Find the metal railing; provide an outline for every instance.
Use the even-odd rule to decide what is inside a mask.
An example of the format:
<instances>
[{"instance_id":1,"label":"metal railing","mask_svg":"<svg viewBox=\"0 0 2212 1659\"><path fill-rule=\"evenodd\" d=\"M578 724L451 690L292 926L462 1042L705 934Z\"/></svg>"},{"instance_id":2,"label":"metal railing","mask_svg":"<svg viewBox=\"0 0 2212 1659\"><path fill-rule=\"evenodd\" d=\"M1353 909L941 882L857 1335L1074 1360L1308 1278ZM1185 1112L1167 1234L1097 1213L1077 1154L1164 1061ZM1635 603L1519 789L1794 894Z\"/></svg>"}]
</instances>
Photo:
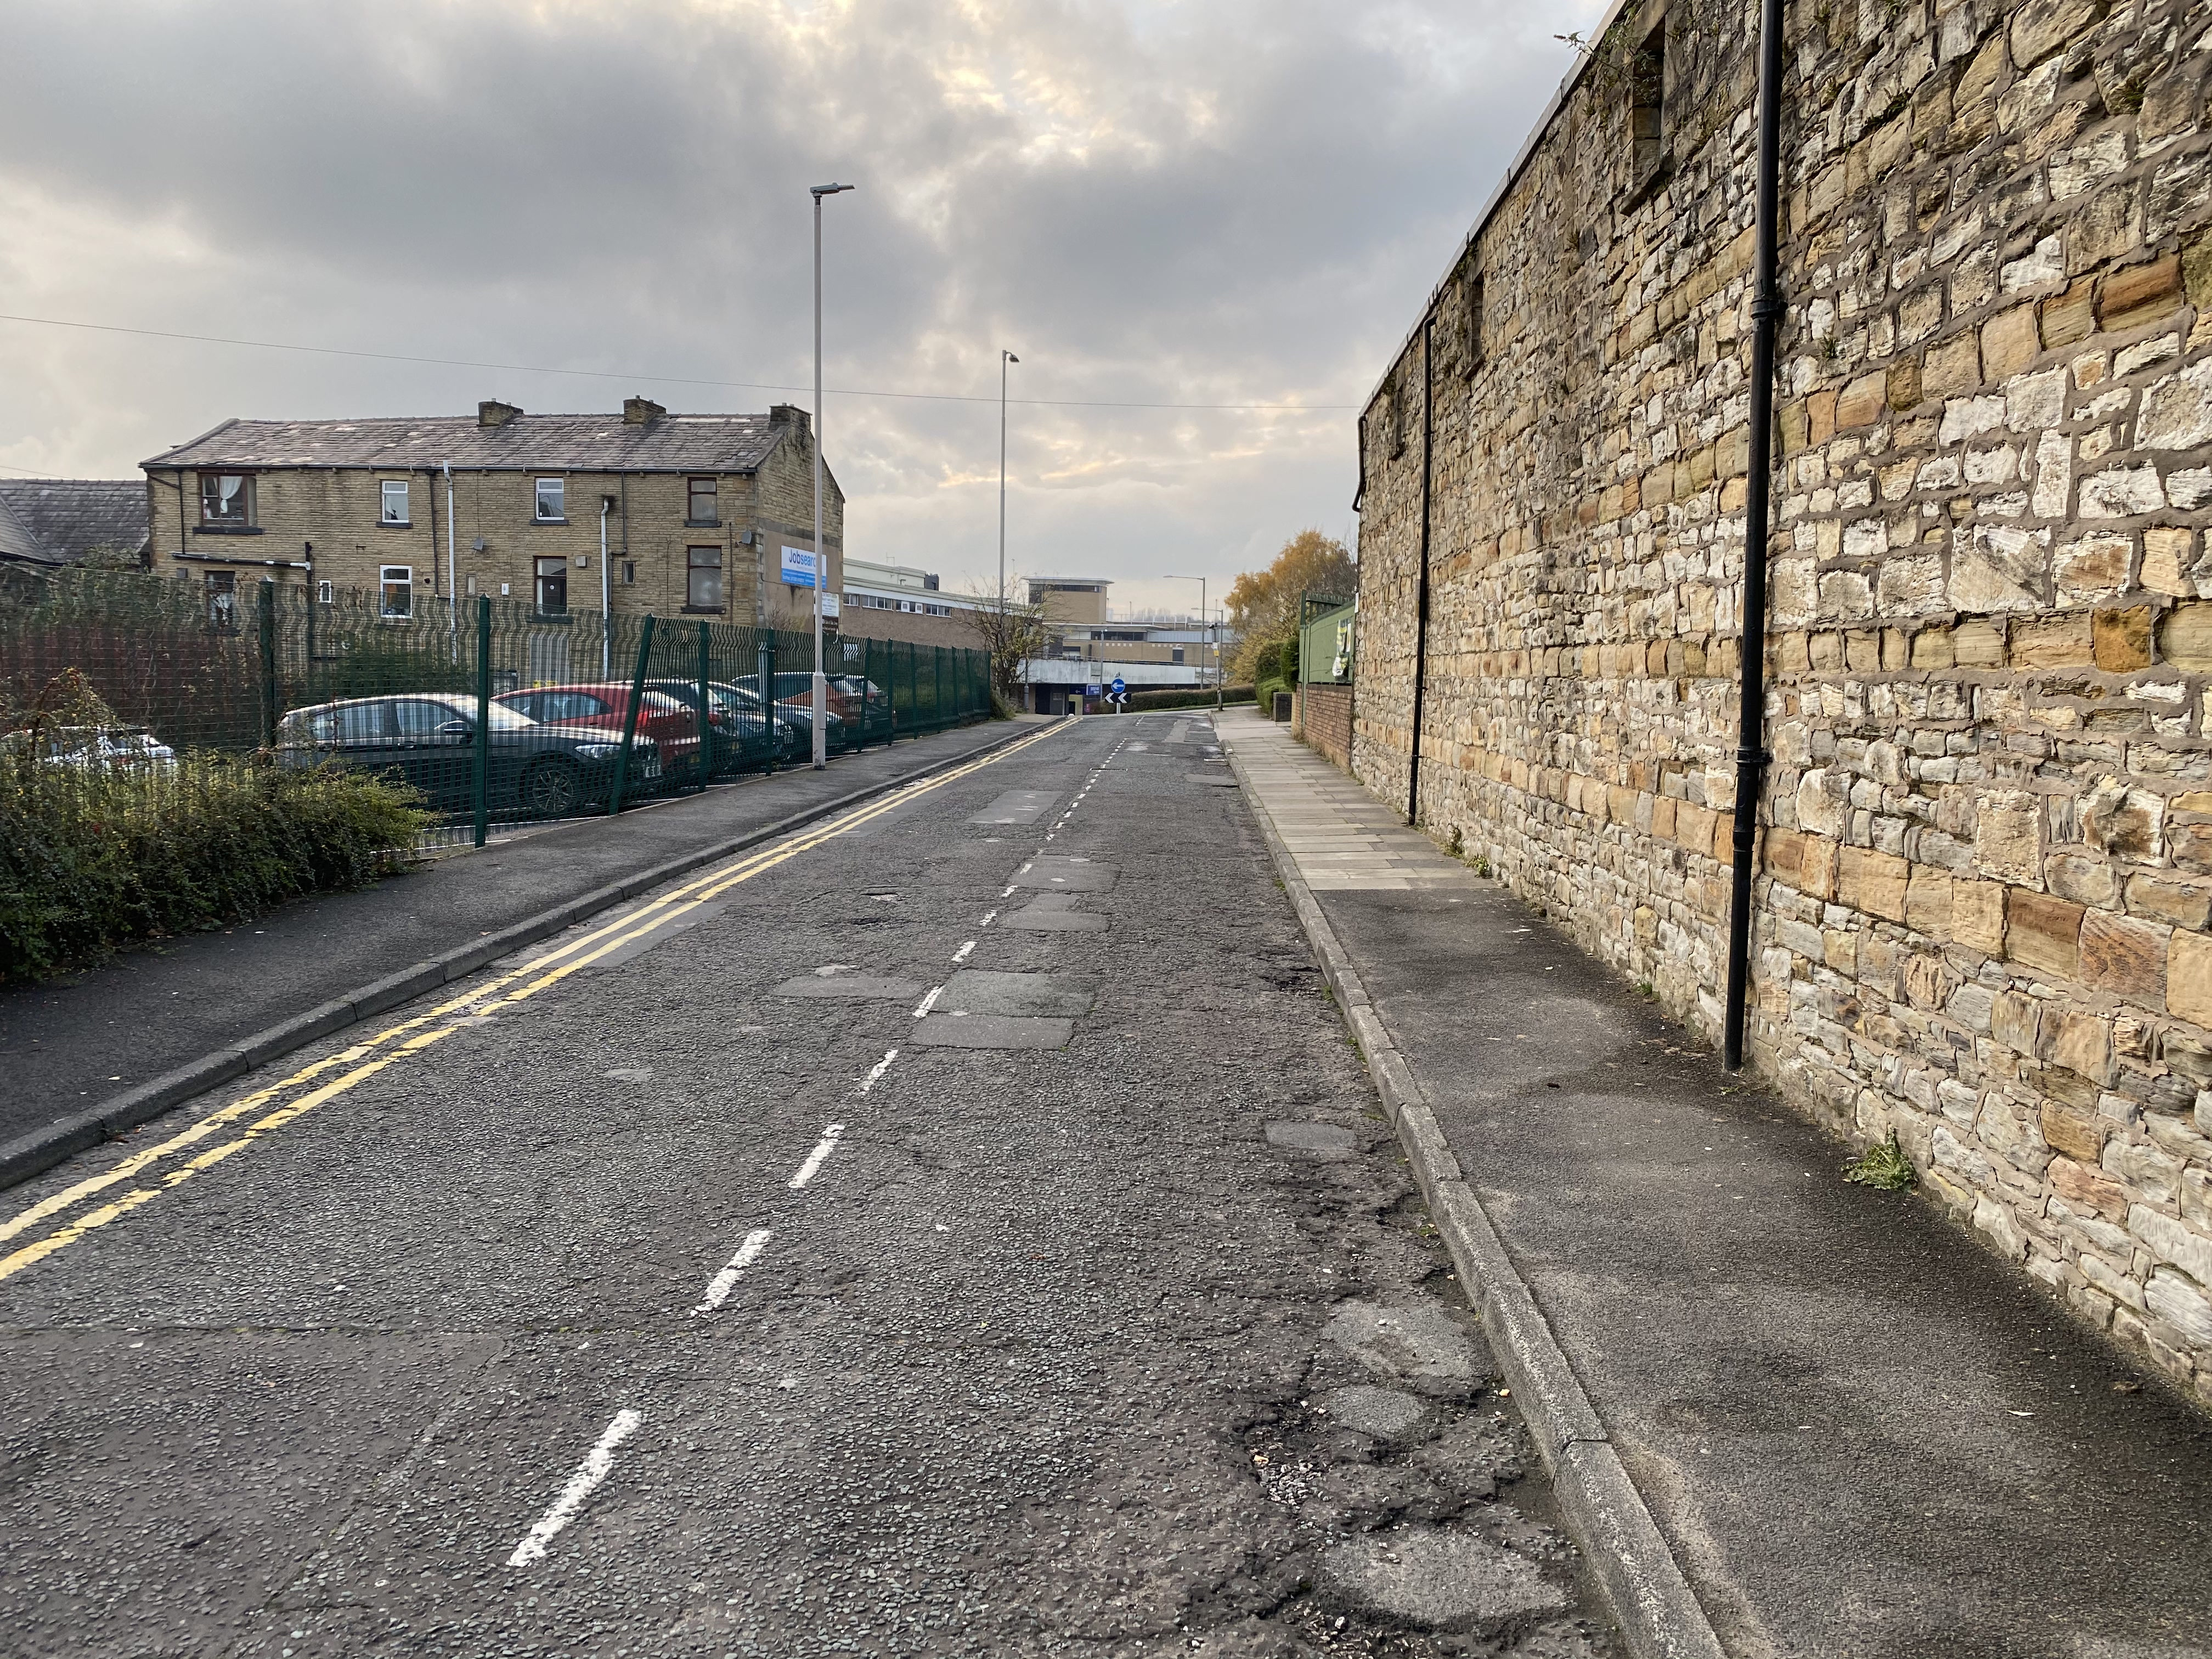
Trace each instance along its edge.
<instances>
[{"instance_id":1,"label":"metal railing","mask_svg":"<svg viewBox=\"0 0 2212 1659\"><path fill-rule=\"evenodd\" d=\"M157 777L197 757L252 755L283 769L354 768L398 779L416 791L436 821L431 842L483 842L496 826L603 812L805 760L811 753L812 641L808 634L692 618L541 612L513 599L429 598L405 589L322 593L295 584L239 583L80 568L50 574L0 568L0 732L30 726L44 690L65 677L88 692L65 716L36 715L53 763L91 775L127 769ZM834 754L918 736L990 714L986 651L838 636L827 643L828 748Z\"/></svg>"}]
</instances>

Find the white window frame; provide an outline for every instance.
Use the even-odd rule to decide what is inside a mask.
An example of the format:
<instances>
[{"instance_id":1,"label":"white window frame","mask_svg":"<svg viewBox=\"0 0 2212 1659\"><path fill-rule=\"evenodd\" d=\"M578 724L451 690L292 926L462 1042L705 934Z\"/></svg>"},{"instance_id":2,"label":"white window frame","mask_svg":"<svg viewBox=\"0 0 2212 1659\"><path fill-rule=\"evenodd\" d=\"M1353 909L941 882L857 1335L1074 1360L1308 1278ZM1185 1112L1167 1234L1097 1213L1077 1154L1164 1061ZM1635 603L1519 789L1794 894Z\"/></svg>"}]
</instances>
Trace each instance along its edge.
<instances>
[{"instance_id":1,"label":"white window frame","mask_svg":"<svg viewBox=\"0 0 2212 1659\"><path fill-rule=\"evenodd\" d=\"M414 576L413 568L409 566L385 564L380 566L380 618L388 622L412 621L414 617L413 602ZM395 588L404 593L405 610L393 609L393 598Z\"/></svg>"},{"instance_id":2,"label":"white window frame","mask_svg":"<svg viewBox=\"0 0 2212 1659\"><path fill-rule=\"evenodd\" d=\"M411 489L410 481L404 479L380 480L380 524L404 527L411 524ZM392 512L396 491L399 511L396 517Z\"/></svg>"},{"instance_id":3,"label":"white window frame","mask_svg":"<svg viewBox=\"0 0 2212 1659\"><path fill-rule=\"evenodd\" d=\"M325 605L330 605L335 603L335 583L328 580L322 580L318 582L317 602Z\"/></svg>"},{"instance_id":4,"label":"white window frame","mask_svg":"<svg viewBox=\"0 0 2212 1659\"><path fill-rule=\"evenodd\" d=\"M537 477L533 483L533 517L535 522L543 523L566 522L565 477ZM544 512L549 488L556 501L557 511L550 515Z\"/></svg>"}]
</instances>

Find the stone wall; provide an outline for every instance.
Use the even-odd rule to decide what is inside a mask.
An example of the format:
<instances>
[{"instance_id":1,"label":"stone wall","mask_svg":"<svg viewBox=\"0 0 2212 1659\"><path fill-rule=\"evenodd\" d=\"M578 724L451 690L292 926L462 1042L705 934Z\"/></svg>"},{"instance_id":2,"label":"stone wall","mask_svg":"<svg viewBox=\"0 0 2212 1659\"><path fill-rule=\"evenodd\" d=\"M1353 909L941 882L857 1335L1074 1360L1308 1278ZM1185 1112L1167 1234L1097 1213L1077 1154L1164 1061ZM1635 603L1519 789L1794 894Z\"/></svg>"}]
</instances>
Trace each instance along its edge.
<instances>
[{"instance_id":1,"label":"stone wall","mask_svg":"<svg viewBox=\"0 0 2212 1659\"><path fill-rule=\"evenodd\" d=\"M1299 688L1298 737L1340 768L1351 769L1353 686L1318 682L1304 684Z\"/></svg>"},{"instance_id":2,"label":"stone wall","mask_svg":"<svg viewBox=\"0 0 2212 1659\"><path fill-rule=\"evenodd\" d=\"M2212 11L2158 0L1829 0L1788 7L1784 224L1767 738L1751 1046L1755 1066L1803 1110L1854 1140L1897 1133L1933 1196L2076 1312L2212 1400L2212 138L2204 125ZM1362 417L1362 641L1353 769L1382 797L1406 805L1426 417L1431 589L1418 817L1440 840L1456 830L1516 890L1709 1036L1717 1032L1724 963L1747 422L1756 3L1672 0L1616 19L1448 274Z\"/></svg>"}]
</instances>

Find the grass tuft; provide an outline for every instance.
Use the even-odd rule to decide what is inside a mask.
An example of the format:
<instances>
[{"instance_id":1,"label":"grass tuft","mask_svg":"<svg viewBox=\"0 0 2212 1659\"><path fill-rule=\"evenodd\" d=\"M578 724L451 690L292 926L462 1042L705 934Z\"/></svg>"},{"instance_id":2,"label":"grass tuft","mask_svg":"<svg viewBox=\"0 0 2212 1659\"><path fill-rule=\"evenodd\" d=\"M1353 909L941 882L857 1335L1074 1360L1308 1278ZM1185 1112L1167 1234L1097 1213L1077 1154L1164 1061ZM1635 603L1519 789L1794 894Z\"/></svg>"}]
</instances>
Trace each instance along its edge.
<instances>
[{"instance_id":1,"label":"grass tuft","mask_svg":"<svg viewBox=\"0 0 2212 1659\"><path fill-rule=\"evenodd\" d=\"M1917 1173L1901 1148L1893 1128L1883 1141L1869 1148L1862 1157L1846 1163L1843 1170L1846 1181L1887 1191L1910 1191L1917 1184Z\"/></svg>"}]
</instances>

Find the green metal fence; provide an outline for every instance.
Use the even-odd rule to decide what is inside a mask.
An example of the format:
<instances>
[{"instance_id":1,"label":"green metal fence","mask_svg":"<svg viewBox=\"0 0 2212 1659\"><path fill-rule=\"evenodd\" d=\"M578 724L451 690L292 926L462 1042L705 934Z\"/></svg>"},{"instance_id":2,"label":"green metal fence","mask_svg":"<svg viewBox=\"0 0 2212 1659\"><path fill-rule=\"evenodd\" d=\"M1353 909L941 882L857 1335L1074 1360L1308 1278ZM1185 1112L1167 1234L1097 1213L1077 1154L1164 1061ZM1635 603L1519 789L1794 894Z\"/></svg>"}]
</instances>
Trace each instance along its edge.
<instances>
[{"instance_id":1,"label":"green metal fence","mask_svg":"<svg viewBox=\"0 0 2212 1659\"><path fill-rule=\"evenodd\" d=\"M1304 622L1299 630L1298 679L1300 683L1348 682L1352 676L1356 640L1356 605L1346 604L1314 615Z\"/></svg>"},{"instance_id":2,"label":"green metal fence","mask_svg":"<svg viewBox=\"0 0 2212 1659\"><path fill-rule=\"evenodd\" d=\"M811 758L811 635L689 618L539 613L512 599L431 599L404 589L363 592L266 582L240 586L125 572L67 571L46 574L0 566L0 731L24 725L44 688L73 668L98 698L100 713L50 733L57 760L90 772L125 766L158 771L194 754L258 755L283 768L354 767L398 778L417 790L441 824L433 839L482 841L498 825L603 812ZM989 716L987 652L834 635L825 642L826 748L837 755Z\"/></svg>"}]
</instances>

